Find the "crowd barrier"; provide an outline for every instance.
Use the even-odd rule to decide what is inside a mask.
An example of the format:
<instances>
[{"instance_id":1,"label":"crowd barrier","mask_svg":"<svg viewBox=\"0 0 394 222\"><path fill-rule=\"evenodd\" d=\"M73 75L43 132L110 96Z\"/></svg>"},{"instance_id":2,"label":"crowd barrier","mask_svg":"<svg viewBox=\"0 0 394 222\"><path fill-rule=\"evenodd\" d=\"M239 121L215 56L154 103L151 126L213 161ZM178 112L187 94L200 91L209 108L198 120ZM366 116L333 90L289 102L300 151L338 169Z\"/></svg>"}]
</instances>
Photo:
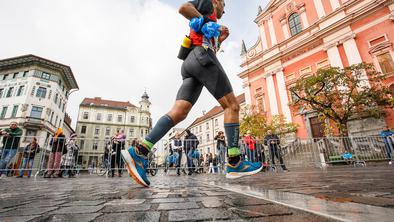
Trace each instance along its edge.
<instances>
[{"instance_id":1,"label":"crowd barrier","mask_svg":"<svg viewBox=\"0 0 394 222\"><path fill-rule=\"evenodd\" d=\"M1 138L0 151L1 159L0 163L1 173L10 176L31 176L56 177L75 176L82 173L103 176L119 176L126 172L123 160L120 154L121 149L128 149L132 144L132 140L125 140L117 141L108 139L86 138L77 138L72 141L68 139L59 139L51 142L52 138L37 138L39 149L30 149L27 145L31 143L34 137L9 138ZM383 138L376 136L366 137L329 137L309 139L297 139L286 143L279 140L272 140L240 141L242 159L257 162L263 162L268 169L276 169L280 165L283 169L295 167L315 167L322 168L339 164L346 164L354 166L363 166L372 161L392 161L394 137ZM172 149L170 141L160 140L149 155L149 162L148 173L154 177L161 169L165 173L169 173L173 170L185 174L190 171L198 173L206 173L225 172L225 167L227 160L226 150L214 150L211 155L199 146L195 149L195 141L184 141L182 150Z\"/></svg>"}]
</instances>

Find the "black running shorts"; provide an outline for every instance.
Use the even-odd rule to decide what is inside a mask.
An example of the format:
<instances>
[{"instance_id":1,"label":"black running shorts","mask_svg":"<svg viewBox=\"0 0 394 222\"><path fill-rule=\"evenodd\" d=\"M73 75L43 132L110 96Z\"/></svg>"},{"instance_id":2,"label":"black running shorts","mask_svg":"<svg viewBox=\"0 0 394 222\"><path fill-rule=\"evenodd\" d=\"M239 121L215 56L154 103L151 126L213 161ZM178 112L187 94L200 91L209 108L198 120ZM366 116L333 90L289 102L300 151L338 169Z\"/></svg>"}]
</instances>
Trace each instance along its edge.
<instances>
[{"instance_id":1,"label":"black running shorts","mask_svg":"<svg viewBox=\"0 0 394 222\"><path fill-rule=\"evenodd\" d=\"M229 93L233 92L233 90L229 80L224 70L213 51L209 49L206 49L200 46L196 46L189 54L183 63L181 71L183 82L177 94L176 100L184 100L189 102L194 105L198 98L202 90L204 85L210 93L218 100Z\"/></svg>"}]
</instances>

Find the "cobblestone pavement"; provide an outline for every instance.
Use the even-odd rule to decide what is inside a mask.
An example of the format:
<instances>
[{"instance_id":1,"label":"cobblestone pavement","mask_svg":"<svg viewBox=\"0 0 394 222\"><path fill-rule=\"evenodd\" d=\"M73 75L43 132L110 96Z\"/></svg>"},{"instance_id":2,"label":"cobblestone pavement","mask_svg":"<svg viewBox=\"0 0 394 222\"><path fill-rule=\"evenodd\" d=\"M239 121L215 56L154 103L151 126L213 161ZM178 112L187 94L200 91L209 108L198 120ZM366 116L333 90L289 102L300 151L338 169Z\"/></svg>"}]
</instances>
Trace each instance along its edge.
<instances>
[{"instance_id":1,"label":"cobblestone pavement","mask_svg":"<svg viewBox=\"0 0 394 222\"><path fill-rule=\"evenodd\" d=\"M206 174L192 177L160 176L151 177L153 186L149 188L141 188L131 182L128 177L116 178L108 178L96 176L84 176L72 179L31 179L9 178L0 180L2 192L0 192L0 221L143 221L219 221L223 220L230 221L319 221L331 221L326 218L286 207L263 200L246 196L208 185L200 180Z\"/></svg>"},{"instance_id":2,"label":"cobblestone pavement","mask_svg":"<svg viewBox=\"0 0 394 222\"><path fill-rule=\"evenodd\" d=\"M233 192L214 185L221 182L231 184L246 185L309 195L336 202L354 202L384 207L391 210L394 206L394 168L373 166L364 168L342 167L331 169L325 172L318 170L308 170L272 173L261 173L257 175L236 180L226 180L223 175L215 175L205 174L194 176L183 176L159 175L151 178L153 185L149 188L141 188L130 181L129 177L115 178L108 178L91 175L84 175L79 178L69 179L31 179L9 178L0 180L0 221L213 221L333 221L324 217L287 207L265 200L243 195L238 192Z\"/></svg>"},{"instance_id":3,"label":"cobblestone pavement","mask_svg":"<svg viewBox=\"0 0 394 222\"><path fill-rule=\"evenodd\" d=\"M318 198L341 202L351 202L376 206L383 207L394 208L394 166L382 165L369 165L366 167L358 167L346 166L329 168L325 171L318 169L290 169L290 172L277 172L279 173L268 172L262 173L257 176L243 178L242 180L236 181L237 184L257 187L274 190L310 195ZM225 181L231 184L232 182L221 177L217 177L212 175L208 175L202 179L206 181Z\"/></svg>"}]
</instances>

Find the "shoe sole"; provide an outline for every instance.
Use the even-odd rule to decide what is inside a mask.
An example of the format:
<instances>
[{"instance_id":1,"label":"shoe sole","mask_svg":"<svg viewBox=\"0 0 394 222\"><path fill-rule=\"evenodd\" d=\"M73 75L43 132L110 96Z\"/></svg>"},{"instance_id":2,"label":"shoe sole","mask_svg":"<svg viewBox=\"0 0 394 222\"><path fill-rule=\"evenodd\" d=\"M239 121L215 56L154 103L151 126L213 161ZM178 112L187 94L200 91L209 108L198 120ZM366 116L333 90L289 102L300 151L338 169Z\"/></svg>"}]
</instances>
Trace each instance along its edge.
<instances>
[{"instance_id":1,"label":"shoe sole","mask_svg":"<svg viewBox=\"0 0 394 222\"><path fill-rule=\"evenodd\" d=\"M137 169L136 169L134 160L133 159L127 150L121 150L121 153L124 160L126 164L126 166L130 176L134 179L133 180L142 186L147 187L149 187L144 181L138 173Z\"/></svg>"},{"instance_id":2,"label":"shoe sole","mask_svg":"<svg viewBox=\"0 0 394 222\"><path fill-rule=\"evenodd\" d=\"M247 172L236 172L226 173L226 178L231 179L236 179L241 177L253 175L261 171L263 167L262 165L259 169L253 171Z\"/></svg>"}]
</instances>

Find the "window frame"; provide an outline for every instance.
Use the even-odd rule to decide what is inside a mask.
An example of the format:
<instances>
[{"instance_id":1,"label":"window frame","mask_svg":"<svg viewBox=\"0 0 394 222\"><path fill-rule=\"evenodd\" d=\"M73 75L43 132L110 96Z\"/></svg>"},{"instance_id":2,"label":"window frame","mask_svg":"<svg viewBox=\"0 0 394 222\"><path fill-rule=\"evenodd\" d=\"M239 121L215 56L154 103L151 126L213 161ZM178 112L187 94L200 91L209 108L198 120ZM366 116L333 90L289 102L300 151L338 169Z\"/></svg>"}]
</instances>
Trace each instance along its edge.
<instances>
[{"instance_id":1,"label":"window frame","mask_svg":"<svg viewBox=\"0 0 394 222\"><path fill-rule=\"evenodd\" d=\"M295 12L294 12L290 14L287 20L289 29L290 31L290 35L293 36L294 36L302 32L303 30L303 29L299 13ZM293 34L293 28L295 32Z\"/></svg>"},{"instance_id":2,"label":"window frame","mask_svg":"<svg viewBox=\"0 0 394 222\"><path fill-rule=\"evenodd\" d=\"M46 97L47 92L47 88L43 87L40 86L40 88L39 86L36 92L36 97L43 99L47 98Z\"/></svg>"}]
</instances>

